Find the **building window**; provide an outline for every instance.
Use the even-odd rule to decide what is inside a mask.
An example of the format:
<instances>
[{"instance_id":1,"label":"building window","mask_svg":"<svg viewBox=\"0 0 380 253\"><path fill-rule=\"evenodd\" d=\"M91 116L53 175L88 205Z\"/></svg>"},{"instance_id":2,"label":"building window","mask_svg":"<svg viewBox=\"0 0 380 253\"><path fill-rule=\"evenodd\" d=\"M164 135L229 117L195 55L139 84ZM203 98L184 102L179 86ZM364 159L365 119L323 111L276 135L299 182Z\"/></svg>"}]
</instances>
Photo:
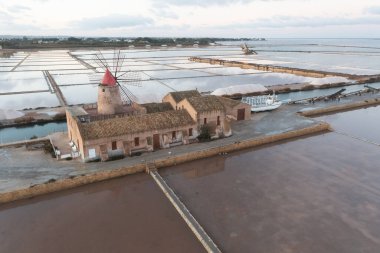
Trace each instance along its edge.
<instances>
[{"instance_id":1,"label":"building window","mask_svg":"<svg viewBox=\"0 0 380 253\"><path fill-rule=\"evenodd\" d=\"M105 89L102 89L102 92L105 92Z\"/></svg>"},{"instance_id":2,"label":"building window","mask_svg":"<svg viewBox=\"0 0 380 253\"><path fill-rule=\"evenodd\" d=\"M172 139L176 139L176 131L173 131L172 134Z\"/></svg>"},{"instance_id":3,"label":"building window","mask_svg":"<svg viewBox=\"0 0 380 253\"><path fill-rule=\"evenodd\" d=\"M193 128L190 128L189 131L189 136L193 136Z\"/></svg>"},{"instance_id":4,"label":"building window","mask_svg":"<svg viewBox=\"0 0 380 253\"><path fill-rule=\"evenodd\" d=\"M220 116L217 116L217 126L220 126Z\"/></svg>"},{"instance_id":5,"label":"building window","mask_svg":"<svg viewBox=\"0 0 380 253\"><path fill-rule=\"evenodd\" d=\"M117 148L117 143L118 142L114 141L112 143L112 150L116 150Z\"/></svg>"},{"instance_id":6,"label":"building window","mask_svg":"<svg viewBox=\"0 0 380 253\"><path fill-rule=\"evenodd\" d=\"M204 118L204 124L207 124L207 118Z\"/></svg>"},{"instance_id":7,"label":"building window","mask_svg":"<svg viewBox=\"0 0 380 253\"><path fill-rule=\"evenodd\" d=\"M135 146L139 146L139 137L136 137L135 136L134 141Z\"/></svg>"}]
</instances>

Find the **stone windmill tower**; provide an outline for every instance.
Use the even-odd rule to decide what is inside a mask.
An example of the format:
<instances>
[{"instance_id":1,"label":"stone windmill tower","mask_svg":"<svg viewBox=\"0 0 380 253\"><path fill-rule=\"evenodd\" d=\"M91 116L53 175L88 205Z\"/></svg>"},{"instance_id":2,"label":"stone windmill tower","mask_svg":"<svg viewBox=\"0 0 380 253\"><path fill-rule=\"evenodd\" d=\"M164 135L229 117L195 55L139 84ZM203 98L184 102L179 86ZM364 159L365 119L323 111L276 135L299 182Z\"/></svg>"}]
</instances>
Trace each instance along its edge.
<instances>
[{"instance_id":1,"label":"stone windmill tower","mask_svg":"<svg viewBox=\"0 0 380 253\"><path fill-rule=\"evenodd\" d=\"M109 70L110 69L106 69L106 71L101 82L98 87L98 114L106 115L107 114L115 114L123 112L123 102L121 97L119 85L117 83L115 78Z\"/></svg>"},{"instance_id":2,"label":"stone windmill tower","mask_svg":"<svg viewBox=\"0 0 380 253\"><path fill-rule=\"evenodd\" d=\"M120 50L117 52L115 51L112 59L107 59L101 52L95 56L95 61L98 65L101 68L105 71L98 87L98 114L102 115L106 115L122 113L129 110L126 109L136 102L137 98L128 90L127 85L137 86L141 86L141 81L137 72L126 71L123 66L125 57ZM112 64L109 63L111 60Z\"/></svg>"}]
</instances>

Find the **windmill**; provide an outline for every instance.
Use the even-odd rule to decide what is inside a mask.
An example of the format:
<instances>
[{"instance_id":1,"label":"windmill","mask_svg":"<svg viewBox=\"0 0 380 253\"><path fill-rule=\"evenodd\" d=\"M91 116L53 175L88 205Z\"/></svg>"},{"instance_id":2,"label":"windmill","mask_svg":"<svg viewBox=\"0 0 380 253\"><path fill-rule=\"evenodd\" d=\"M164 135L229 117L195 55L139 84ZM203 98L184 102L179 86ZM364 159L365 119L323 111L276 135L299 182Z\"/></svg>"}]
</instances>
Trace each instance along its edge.
<instances>
[{"instance_id":1,"label":"windmill","mask_svg":"<svg viewBox=\"0 0 380 253\"><path fill-rule=\"evenodd\" d=\"M254 50L250 49L246 43L245 42L242 46L241 44L242 51L243 51L245 55L253 55L251 54L255 55L257 54Z\"/></svg>"},{"instance_id":2,"label":"windmill","mask_svg":"<svg viewBox=\"0 0 380 253\"><path fill-rule=\"evenodd\" d=\"M99 83L98 94L98 114L109 114L122 113L125 106L130 106L137 101L136 96L129 90L127 86L141 87L141 80L139 72L129 70L124 66L126 57L121 50L114 50L113 55L109 54L105 56L101 51L94 55L93 60L97 65L104 73L103 78L99 72L90 77L91 81L95 81Z\"/></svg>"}]
</instances>

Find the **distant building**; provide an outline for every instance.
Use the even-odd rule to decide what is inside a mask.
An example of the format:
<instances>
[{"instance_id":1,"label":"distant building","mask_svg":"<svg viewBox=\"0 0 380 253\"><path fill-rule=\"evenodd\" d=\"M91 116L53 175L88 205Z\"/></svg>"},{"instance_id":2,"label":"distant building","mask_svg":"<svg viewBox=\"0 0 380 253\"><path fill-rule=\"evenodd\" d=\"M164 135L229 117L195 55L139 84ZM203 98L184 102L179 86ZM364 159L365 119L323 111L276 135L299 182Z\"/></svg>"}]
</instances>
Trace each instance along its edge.
<instances>
[{"instance_id":1,"label":"distant building","mask_svg":"<svg viewBox=\"0 0 380 253\"><path fill-rule=\"evenodd\" d=\"M217 96L203 96L197 91L172 92L165 96L162 103L137 104L133 103L128 105L121 102L119 87L110 72L107 70L98 89L98 102L96 106L86 108L78 107L71 107L66 110L69 139L75 150L79 152L81 158L85 161L99 160L104 161L117 157L129 156L140 153L196 142L202 126L207 124L213 138L226 137L232 135L231 120L245 120L250 119L250 106L241 102Z\"/></svg>"}]
</instances>

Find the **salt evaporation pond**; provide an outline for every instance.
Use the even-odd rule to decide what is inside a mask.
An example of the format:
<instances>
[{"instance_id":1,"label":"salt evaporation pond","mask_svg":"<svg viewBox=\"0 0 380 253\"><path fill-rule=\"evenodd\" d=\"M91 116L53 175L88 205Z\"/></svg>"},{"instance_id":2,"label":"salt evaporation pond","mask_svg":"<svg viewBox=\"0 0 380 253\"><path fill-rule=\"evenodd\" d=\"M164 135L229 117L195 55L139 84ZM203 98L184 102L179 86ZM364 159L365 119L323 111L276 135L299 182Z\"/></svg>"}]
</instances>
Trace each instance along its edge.
<instances>
[{"instance_id":1,"label":"salt evaporation pond","mask_svg":"<svg viewBox=\"0 0 380 253\"><path fill-rule=\"evenodd\" d=\"M205 252L201 244L194 235L152 179L147 174L138 174L123 178L90 185L71 190L56 193L8 204L0 205L0 252L34 253L45 252L91 252L96 253L115 252L165 252L169 253L186 252Z\"/></svg>"},{"instance_id":2,"label":"salt evaporation pond","mask_svg":"<svg viewBox=\"0 0 380 253\"><path fill-rule=\"evenodd\" d=\"M54 123L49 123L29 125L17 127L0 128L0 144L21 141L28 140L35 137L44 137L52 133L57 132L67 132L67 126L66 122L52 122Z\"/></svg>"},{"instance_id":3,"label":"salt evaporation pond","mask_svg":"<svg viewBox=\"0 0 380 253\"><path fill-rule=\"evenodd\" d=\"M19 110L36 108L49 107L54 107L61 106L55 94L48 92L41 92L39 93L22 94L6 95L0 95L0 109L8 109Z\"/></svg>"},{"instance_id":4,"label":"salt evaporation pond","mask_svg":"<svg viewBox=\"0 0 380 253\"><path fill-rule=\"evenodd\" d=\"M202 160L166 169L161 173L204 228L224 252L280 252L327 253L344 252L348 253L367 252L377 253L380 246L380 201L379 194L380 173L378 166L380 159L380 149L376 146L334 133L321 135L268 146L257 149Z\"/></svg>"},{"instance_id":5,"label":"salt evaporation pond","mask_svg":"<svg viewBox=\"0 0 380 253\"><path fill-rule=\"evenodd\" d=\"M43 75L41 72L22 73L18 72L9 72L5 73L0 73L0 93L20 92L25 91L33 91L50 90Z\"/></svg>"},{"instance_id":6,"label":"salt evaporation pond","mask_svg":"<svg viewBox=\"0 0 380 253\"><path fill-rule=\"evenodd\" d=\"M245 56L229 56L222 58L233 60L238 60L262 64L273 64L281 66L298 68L319 70L361 75L368 74L380 74L380 51L379 40L375 39L271 39L267 41L248 42L247 44L259 52L259 55ZM240 43L227 43L232 46L236 46Z\"/></svg>"},{"instance_id":7,"label":"salt evaporation pond","mask_svg":"<svg viewBox=\"0 0 380 253\"><path fill-rule=\"evenodd\" d=\"M325 116L316 119L321 120L328 122L332 126L334 130L343 134L347 134L351 136L370 141L376 143L380 143L380 107L379 106L375 107L370 107L363 109Z\"/></svg>"}]
</instances>

